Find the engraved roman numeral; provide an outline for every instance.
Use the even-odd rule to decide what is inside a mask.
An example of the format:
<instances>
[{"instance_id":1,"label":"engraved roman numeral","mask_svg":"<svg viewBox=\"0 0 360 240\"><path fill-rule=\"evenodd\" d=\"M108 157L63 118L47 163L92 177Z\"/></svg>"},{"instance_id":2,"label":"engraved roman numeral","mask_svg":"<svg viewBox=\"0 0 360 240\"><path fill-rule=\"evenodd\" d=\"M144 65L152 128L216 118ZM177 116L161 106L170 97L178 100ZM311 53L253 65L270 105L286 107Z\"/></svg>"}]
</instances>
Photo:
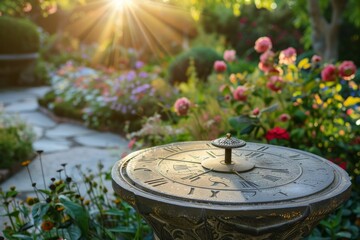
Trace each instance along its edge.
<instances>
[{"instance_id":1,"label":"engraved roman numeral","mask_svg":"<svg viewBox=\"0 0 360 240\"><path fill-rule=\"evenodd\" d=\"M303 160L308 159L310 158L303 156L299 155L301 154L298 154L294 155L288 157L295 161Z\"/></svg>"},{"instance_id":2,"label":"engraved roman numeral","mask_svg":"<svg viewBox=\"0 0 360 240\"><path fill-rule=\"evenodd\" d=\"M268 149L269 149L269 147L263 146L259 148L258 147L257 151L264 151Z\"/></svg>"},{"instance_id":3,"label":"engraved roman numeral","mask_svg":"<svg viewBox=\"0 0 360 240\"><path fill-rule=\"evenodd\" d=\"M289 170L287 169L275 169L271 170L271 172L280 173L282 173L289 174Z\"/></svg>"},{"instance_id":4,"label":"engraved roman numeral","mask_svg":"<svg viewBox=\"0 0 360 240\"><path fill-rule=\"evenodd\" d=\"M193 187L192 186L188 194L186 195L193 195L194 193L195 188Z\"/></svg>"},{"instance_id":5,"label":"engraved roman numeral","mask_svg":"<svg viewBox=\"0 0 360 240\"><path fill-rule=\"evenodd\" d=\"M155 158L146 158L143 156L142 158L137 161L142 162L152 162L158 160Z\"/></svg>"},{"instance_id":6,"label":"engraved roman numeral","mask_svg":"<svg viewBox=\"0 0 360 240\"><path fill-rule=\"evenodd\" d=\"M187 170L189 169L187 165L173 165L174 170L178 171L182 171Z\"/></svg>"},{"instance_id":7,"label":"engraved roman numeral","mask_svg":"<svg viewBox=\"0 0 360 240\"><path fill-rule=\"evenodd\" d=\"M289 196L287 194L281 191L278 192L272 195L275 196L279 194L283 195L284 196Z\"/></svg>"},{"instance_id":8,"label":"engraved roman numeral","mask_svg":"<svg viewBox=\"0 0 360 240\"><path fill-rule=\"evenodd\" d=\"M217 190L219 191L211 190L212 195L209 197L213 198L217 198L217 194L221 191Z\"/></svg>"},{"instance_id":9,"label":"engraved roman numeral","mask_svg":"<svg viewBox=\"0 0 360 240\"><path fill-rule=\"evenodd\" d=\"M258 186L257 184L251 181L240 181L241 186L245 188L257 188Z\"/></svg>"},{"instance_id":10,"label":"engraved roman numeral","mask_svg":"<svg viewBox=\"0 0 360 240\"><path fill-rule=\"evenodd\" d=\"M143 168L135 168L134 171L138 171L141 170L146 171L150 171L152 170L147 168L141 167Z\"/></svg>"},{"instance_id":11,"label":"engraved roman numeral","mask_svg":"<svg viewBox=\"0 0 360 240\"><path fill-rule=\"evenodd\" d=\"M263 178L273 182L275 182L281 179L281 178L276 176L270 175L266 175L264 176L263 177Z\"/></svg>"},{"instance_id":12,"label":"engraved roman numeral","mask_svg":"<svg viewBox=\"0 0 360 240\"><path fill-rule=\"evenodd\" d=\"M264 155L263 153L252 152L245 155L245 156L249 158L256 157L256 158L260 157Z\"/></svg>"},{"instance_id":13,"label":"engraved roman numeral","mask_svg":"<svg viewBox=\"0 0 360 240\"><path fill-rule=\"evenodd\" d=\"M178 146L168 146L162 149L164 149L164 150L172 153L176 153L182 151L182 149Z\"/></svg>"},{"instance_id":14,"label":"engraved roman numeral","mask_svg":"<svg viewBox=\"0 0 360 240\"><path fill-rule=\"evenodd\" d=\"M144 182L154 187L160 186L165 184L168 183L168 180L164 178L157 178L159 179L155 179L146 181Z\"/></svg>"},{"instance_id":15,"label":"engraved roman numeral","mask_svg":"<svg viewBox=\"0 0 360 240\"><path fill-rule=\"evenodd\" d=\"M205 152L213 158L216 158L216 155L211 151L207 151Z\"/></svg>"}]
</instances>

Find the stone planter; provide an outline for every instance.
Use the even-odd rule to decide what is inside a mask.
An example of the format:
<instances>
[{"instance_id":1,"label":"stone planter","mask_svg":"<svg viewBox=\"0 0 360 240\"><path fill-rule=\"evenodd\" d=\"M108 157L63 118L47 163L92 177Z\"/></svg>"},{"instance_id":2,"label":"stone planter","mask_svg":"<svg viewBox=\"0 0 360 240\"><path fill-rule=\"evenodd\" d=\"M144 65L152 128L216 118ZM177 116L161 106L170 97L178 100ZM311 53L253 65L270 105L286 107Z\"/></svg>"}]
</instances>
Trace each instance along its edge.
<instances>
[{"instance_id":1,"label":"stone planter","mask_svg":"<svg viewBox=\"0 0 360 240\"><path fill-rule=\"evenodd\" d=\"M0 54L0 87L5 86L14 86L22 84L31 84L31 82L34 82L34 72L35 60L39 57L39 53L27 53L25 54Z\"/></svg>"}]
</instances>

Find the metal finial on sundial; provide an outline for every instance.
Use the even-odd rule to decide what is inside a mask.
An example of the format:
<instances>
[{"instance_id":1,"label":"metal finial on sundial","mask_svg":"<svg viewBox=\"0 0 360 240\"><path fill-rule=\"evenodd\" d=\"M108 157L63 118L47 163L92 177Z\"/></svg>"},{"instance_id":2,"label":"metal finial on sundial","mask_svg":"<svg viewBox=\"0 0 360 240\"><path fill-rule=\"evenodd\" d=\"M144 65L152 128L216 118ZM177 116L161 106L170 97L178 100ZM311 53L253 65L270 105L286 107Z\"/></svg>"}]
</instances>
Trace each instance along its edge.
<instances>
[{"instance_id":1,"label":"metal finial on sundial","mask_svg":"<svg viewBox=\"0 0 360 240\"><path fill-rule=\"evenodd\" d=\"M212 145L220 148L224 148L225 150L225 164L231 164L232 162L232 158L231 160L232 154L232 148L237 148L242 147L246 145L246 142L240 139L239 139L232 137L230 133L228 133L227 132L226 137L224 137L216 139L211 142Z\"/></svg>"},{"instance_id":2,"label":"metal finial on sundial","mask_svg":"<svg viewBox=\"0 0 360 240\"><path fill-rule=\"evenodd\" d=\"M225 149L225 159L223 154L216 156L218 157L205 160L201 163L204 168L210 169L214 171L223 172L244 172L254 168L254 164L248 162L245 158L239 157L232 159L232 148L239 148L245 146L246 142L240 139L234 137L233 138L229 132L225 137L219 138L212 141L211 144L214 146Z\"/></svg>"}]
</instances>

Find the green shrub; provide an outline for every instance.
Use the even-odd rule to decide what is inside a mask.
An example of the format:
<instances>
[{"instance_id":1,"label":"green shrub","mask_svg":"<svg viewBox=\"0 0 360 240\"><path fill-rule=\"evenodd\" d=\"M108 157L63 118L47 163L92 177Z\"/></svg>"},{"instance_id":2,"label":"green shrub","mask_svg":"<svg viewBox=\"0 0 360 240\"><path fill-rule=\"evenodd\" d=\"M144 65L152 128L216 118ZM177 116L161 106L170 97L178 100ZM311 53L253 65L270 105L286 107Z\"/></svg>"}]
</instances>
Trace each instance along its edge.
<instances>
[{"instance_id":1,"label":"green shrub","mask_svg":"<svg viewBox=\"0 0 360 240\"><path fill-rule=\"evenodd\" d=\"M7 115L0 111L0 168L11 168L14 164L25 160L31 156L33 152L32 143L34 136L33 132L29 128L26 124L16 117Z\"/></svg>"},{"instance_id":2,"label":"green shrub","mask_svg":"<svg viewBox=\"0 0 360 240\"><path fill-rule=\"evenodd\" d=\"M40 44L39 34L37 30L36 25L29 21L24 19L19 19L8 17L2 16L4 17L0 17L0 54L20 54L38 52Z\"/></svg>"},{"instance_id":3,"label":"green shrub","mask_svg":"<svg viewBox=\"0 0 360 240\"><path fill-rule=\"evenodd\" d=\"M190 63L190 59L194 60L197 76L199 80L205 81L211 73L213 69L213 65L216 60L223 59L217 52L210 48L206 47L195 47L186 52L179 55L173 60L169 67L168 76L170 83L186 82L188 78L187 73Z\"/></svg>"}]
</instances>

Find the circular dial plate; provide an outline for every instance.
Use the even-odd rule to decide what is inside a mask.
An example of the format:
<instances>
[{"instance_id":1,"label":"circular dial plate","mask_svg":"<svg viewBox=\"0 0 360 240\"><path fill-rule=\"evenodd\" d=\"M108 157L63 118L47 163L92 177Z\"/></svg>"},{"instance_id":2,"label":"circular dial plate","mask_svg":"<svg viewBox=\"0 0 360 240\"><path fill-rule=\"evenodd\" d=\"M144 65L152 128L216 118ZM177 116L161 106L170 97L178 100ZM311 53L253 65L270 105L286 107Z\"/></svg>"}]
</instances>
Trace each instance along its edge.
<instances>
[{"instance_id":1,"label":"circular dial plate","mask_svg":"<svg viewBox=\"0 0 360 240\"><path fill-rule=\"evenodd\" d=\"M311 154L302 151L286 148L263 144L248 143L244 147L232 150L232 158L253 163L256 167L246 172L232 172L226 173L218 172L202 167L201 162L208 159L215 158L222 162L225 150L217 148L206 142L186 142L157 147L137 152L123 160L120 174L129 184L144 192L164 197L203 202L214 202L230 204L281 201L305 197L316 193L328 187L334 180L333 168L328 164L326 160Z\"/></svg>"}]
</instances>

